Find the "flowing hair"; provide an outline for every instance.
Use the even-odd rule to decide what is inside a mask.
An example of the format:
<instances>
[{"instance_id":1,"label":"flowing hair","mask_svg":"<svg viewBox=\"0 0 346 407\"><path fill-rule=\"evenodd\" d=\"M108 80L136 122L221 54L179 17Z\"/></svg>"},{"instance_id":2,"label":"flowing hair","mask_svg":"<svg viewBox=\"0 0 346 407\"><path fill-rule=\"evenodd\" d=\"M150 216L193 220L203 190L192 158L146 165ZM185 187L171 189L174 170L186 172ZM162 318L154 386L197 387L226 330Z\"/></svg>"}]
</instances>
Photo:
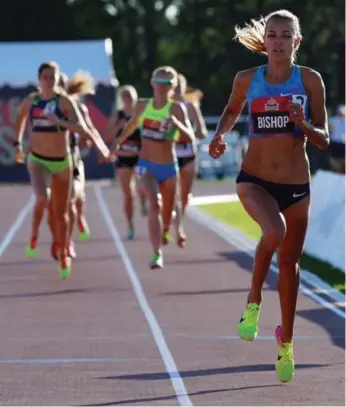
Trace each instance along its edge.
<instances>
[{"instance_id":1,"label":"flowing hair","mask_svg":"<svg viewBox=\"0 0 346 407\"><path fill-rule=\"evenodd\" d=\"M204 96L203 92L199 89L191 88L187 88L187 89L183 97L185 100L191 103L195 104L200 105L201 102Z\"/></svg>"},{"instance_id":2,"label":"flowing hair","mask_svg":"<svg viewBox=\"0 0 346 407\"><path fill-rule=\"evenodd\" d=\"M73 77L69 81L66 88L67 93L71 96L77 95L95 94L95 88L94 79L90 73L83 71L77 71Z\"/></svg>"},{"instance_id":3,"label":"flowing hair","mask_svg":"<svg viewBox=\"0 0 346 407\"><path fill-rule=\"evenodd\" d=\"M248 49L256 53L267 54L264 42L266 27L269 21L273 19L285 21L291 23L295 34L296 38L302 39L300 23L298 17L294 14L287 10L279 10L269 14L265 17L261 17L258 19L251 19L250 24L246 23L244 27L235 26L235 35L234 39L238 41ZM293 57L295 58L298 47L296 47Z\"/></svg>"}]
</instances>

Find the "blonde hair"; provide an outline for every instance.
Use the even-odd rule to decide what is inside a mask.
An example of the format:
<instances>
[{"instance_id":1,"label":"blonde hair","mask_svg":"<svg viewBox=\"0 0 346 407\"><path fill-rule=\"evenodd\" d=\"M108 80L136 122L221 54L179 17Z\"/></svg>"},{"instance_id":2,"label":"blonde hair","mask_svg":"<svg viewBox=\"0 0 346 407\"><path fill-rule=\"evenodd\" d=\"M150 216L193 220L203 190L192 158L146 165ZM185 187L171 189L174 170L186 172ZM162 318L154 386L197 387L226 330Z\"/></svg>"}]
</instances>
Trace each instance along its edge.
<instances>
[{"instance_id":1,"label":"blonde hair","mask_svg":"<svg viewBox=\"0 0 346 407\"><path fill-rule=\"evenodd\" d=\"M176 70L173 67L169 66L160 66L154 70L152 74L152 78L154 78L157 74L162 73L164 73L171 74L173 78L173 82L174 86L176 86L178 81L178 74Z\"/></svg>"},{"instance_id":2,"label":"blonde hair","mask_svg":"<svg viewBox=\"0 0 346 407\"><path fill-rule=\"evenodd\" d=\"M261 17L259 20L252 19L250 24L246 23L246 25L242 28L236 25L235 30L236 34L234 39L237 40L247 48L252 51L256 53L267 54L264 42L265 33L267 24L270 20L275 19L286 21L291 23L294 31L295 36L300 39L302 38L300 24L299 20L297 16L291 12L287 10L279 10L269 14L265 17ZM294 57L295 59L295 54L298 48L297 46L294 53Z\"/></svg>"},{"instance_id":3,"label":"blonde hair","mask_svg":"<svg viewBox=\"0 0 346 407\"><path fill-rule=\"evenodd\" d=\"M71 96L79 94L95 94L95 90L94 79L90 73L88 72L83 71L79 70L75 74L70 80L68 84L66 89L67 93Z\"/></svg>"},{"instance_id":4,"label":"blonde hair","mask_svg":"<svg viewBox=\"0 0 346 407\"><path fill-rule=\"evenodd\" d=\"M138 94L134 86L130 85L126 85L122 86L118 89L119 95L126 93L130 95L132 99L136 102L138 98Z\"/></svg>"},{"instance_id":5,"label":"blonde hair","mask_svg":"<svg viewBox=\"0 0 346 407\"><path fill-rule=\"evenodd\" d=\"M195 103L199 105L204 96L203 92L200 89L188 88L183 96L185 100L189 101L187 102Z\"/></svg>"},{"instance_id":6,"label":"blonde hair","mask_svg":"<svg viewBox=\"0 0 346 407\"><path fill-rule=\"evenodd\" d=\"M194 103L200 104L201 101L204 95L202 91L199 89L188 87L188 84L187 79L183 74L179 73L178 76L178 84L180 87L183 99L184 99L189 102Z\"/></svg>"},{"instance_id":7,"label":"blonde hair","mask_svg":"<svg viewBox=\"0 0 346 407\"><path fill-rule=\"evenodd\" d=\"M138 99L138 94L134 86L130 85L124 85L120 87L119 86L117 93L115 107L116 105L117 110L121 110L124 108L123 103L121 96L122 94L127 93L130 95L133 100L133 104L135 105Z\"/></svg>"},{"instance_id":8,"label":"blonde hair","mask_svg":"<svg viewBox=\"0 0 346 407\"><path fill-rule=\"evenodd\" d=\"M185 94L187 90L187 79L183 74L179 73L178 76L178 83L183 94Z\"/></svg>"}]
</instances>

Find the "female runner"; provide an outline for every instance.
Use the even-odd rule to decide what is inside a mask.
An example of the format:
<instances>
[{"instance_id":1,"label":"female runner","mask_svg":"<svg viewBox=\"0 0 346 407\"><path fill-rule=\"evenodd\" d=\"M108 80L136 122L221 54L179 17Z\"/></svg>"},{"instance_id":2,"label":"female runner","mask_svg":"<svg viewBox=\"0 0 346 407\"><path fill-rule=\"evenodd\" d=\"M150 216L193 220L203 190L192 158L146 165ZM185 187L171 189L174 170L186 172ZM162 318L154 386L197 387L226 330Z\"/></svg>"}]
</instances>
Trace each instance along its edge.
<instances>
[{"instance_id":1,"label":"female runner","mask_svg":"<svg viewBox=\"0 0 346 407\"><path fill-rule=\"evenodd\" d=\"M262 236L257 247L253 270L251 289L247 300L247 306L241 317L238 327L239 336L244 340L253 341L257 336L263 285L269 269L273 254L277 250L279 271L278 286L281 309L282 323L276 329L275 333L279 348L276 369L277 376L283 383L292 380L295 369L292 340L299 283L299 259L302 253L308 223L310 200L310 175L309 162L306 152L307 140L323 150L328 147L329 139L325 101L325 87L320 74L310 68L295 65L294 61L302 38L299 19L286 9L270 13L265 19L255 20L244 28L236 28L236 39L251 50L268 56L268 61L266 65L239 72L234 79L233 89L228 103L221 117L209 151L212 158L218 158L225 150L224 137L235 124L246 102L248 103L250 129L248 150L243 160L242 168L237 178L237 193L246 211L261 226Z\"/></svg>"},{"instance_id":2,"label":"female runner","mask_svg":"<svg viewBox=\"0 0 346 407\"><path fill-rule=\"evenodd\" d=\"M79 240L84 241L90 239L90 230L86 220L85 209L85 202L86 198L85 187L85 173L84 164L81 155L81 148L91 145L91 141L75 132L70 132L70 144L73 166L73 176L72 193L69 208L70 223L69 228L69 236L68 253L73 259L76 255L74 245L72 238L75 223L79 233ZM86 127L94 134L94 138L101 140L102 138L93 124L87 107L83 101L85 95L95 93L93 79L88 73L79 72L69 81L66 75L60 75L60 86L64 88L67 93L74 101L79 110L80 115L83 120ZM58 244L53 237L53 242L51 252L53 258L57 259L59 248ZM49 222L52 231L53 228L52 236L57 236L54 232L54 218L50 210ZM54 203L50 199L50 206Z\"/></svg>"},{"instance_id":3,"label":"female runner","mask_svg":"<svg viewBox=\"0 0 346 407\"><path fill-rule=\"evenodd\" d=\"M179 140L176 144L176 151L180 175L180 205L176 205L175 211L176 215L175 222L177 228L179 224L181 229L176 232L187 239L184 230L183 232L182 222L192 189L193 181L196 175L196 153L197 145L195 141L187 140ZM206 138L207 133L206 125L200 109L199 103L188 101L186 97L187 87L187 81L184 75L180 74L178 76L178 84L175 90L175 94L174 99L185 104L188 116L194 130L196 139L199 140ZM168 235L164 236L165 242L168 242ZM185 239L181 244L185 245Z\"/></svg>"},{"instance_id":4,"label":"female runner","mask_svg":"<svg viewBox=\"0 0 346 407\"><path fill-rule=\"evenodd\" d=\"M37 253L37 244L39 229L43 214L48 202L48 189L51 181L52 198L55 204L54 209L57 225L58 242L60 247L60 256L59 273L64 279L70 275L71 261L67 254L68 231L68 208L72 183L72 162L69 144L68 130L94 137L85 126L73 101L61 93L57 87L59 76L59 68L57 64L51 62L47 62L40 65L38 70L39 86L38 92L30 95L21 104L18 118L16 122L17 139L14 143L17 149L16 156L17 162L23 162L22 139L27 118L30 117L31 127L31 151L28 157L28 167L30 178L36 197L36 201L34 209L31 238L26 250L29 257L35 257ZM105 146L102 150L105 157L109 157L109 151Z\"/></svg>"},{"instance_id":5,"label":"female runner","mask_svg":"<svg viewBox=\"0 0 346 407\"><path fill-rule=\"evenodd\" d=\"M152 99L141 99L137 104L134 114L117 140L115 150L119 149L122 144L133 132L139 125L142 132L142 141L137 168L137 174L139 178L139 188L143 190L149 202L149 213L148 222L149 234L154 254L149 265L153 269L163 267L162 243L163 231L168 231L171 223L172 212L176 198L177 179L179 174L175 149L175 143L178 129L183 138L194 140L194 134L184 105L173 100L174 89L177 83L177 73L172 67L164 66L156 69L153 73L151 83L155 94ZM162 197L162 219L160 204L158 198L158 191ZM163 225L162 229L161 218Z\"/></svg>"},{"instance_id":6,"label":"female runner","mask_svg":"<svg viewBox=\"0 0 346 407\"><path fill-rule=\"evenodd\" d=\"M128 226L128 238L131 240L135 238L135 230L133 218L134 209L135 185L136 180L135 175L135 170L138 160L141 143L141 138L140 129L136 128L133 132L120 147L117 153L117 159L115 163L116 172L116 176L119 180L124 199L124 211ZM111 118L109 128L104 138L106 142L117 138L133 114L138 98L136 90L133 86L128 85L120 88L119 91L120 103L123 109L118 111L115 116ZM147 208L145 199L142 192L139 189L142 215L147 216Z\"/></svg>"}]
</instances>

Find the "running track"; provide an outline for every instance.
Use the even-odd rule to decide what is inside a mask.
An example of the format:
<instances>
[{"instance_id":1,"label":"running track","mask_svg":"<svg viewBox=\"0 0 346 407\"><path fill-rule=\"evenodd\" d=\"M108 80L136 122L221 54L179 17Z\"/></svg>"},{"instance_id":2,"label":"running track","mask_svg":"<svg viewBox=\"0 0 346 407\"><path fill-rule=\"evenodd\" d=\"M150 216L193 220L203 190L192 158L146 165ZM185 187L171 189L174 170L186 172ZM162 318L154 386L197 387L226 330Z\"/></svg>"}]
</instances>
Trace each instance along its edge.
<instances>
[{"instance_id":1,"label":"running track","mask_svg":"<svg viewBox=\"0 0 346 407\"><path fill-rule=\"evenodd\" d=\"M277 381L274 370L277 349L272 336L279 314L275 277L271 276L265 288L259 339L254 343L244 343L236 337L236 326L244 306L250 280L251 259L245 254L230 246L213 233L187 219L186 228L189 238L187 249L182 250L171 244L165 251L165 270L153 272L147 268L150 250L146 235L145 220L137 216L137 240L129 243L123 238L125 230L119 190L113 187L89 186L87 212L93 240L77 245L78 258L73 265L73 277L65 282L58 278L56 265L49 257L50 241L46 226L42 230L39 259L27 260L24 255L24 246L30 230L30 217L22 213L24 220L12 238L8 232L20 211L29 200L31 192L28 186L1 187L0 255L0 319L1 323L0 368L0 405L67 405L71 406L156 405L345 405L344 374L345 320L300 294L296 325L296 379L285 386ZM232 192L233 186L225 184L213 185L196 185L195 195ZM109 212L102 210L112 220L107 227L99 205L109 207Z\"/></svg>"}]
</instances>

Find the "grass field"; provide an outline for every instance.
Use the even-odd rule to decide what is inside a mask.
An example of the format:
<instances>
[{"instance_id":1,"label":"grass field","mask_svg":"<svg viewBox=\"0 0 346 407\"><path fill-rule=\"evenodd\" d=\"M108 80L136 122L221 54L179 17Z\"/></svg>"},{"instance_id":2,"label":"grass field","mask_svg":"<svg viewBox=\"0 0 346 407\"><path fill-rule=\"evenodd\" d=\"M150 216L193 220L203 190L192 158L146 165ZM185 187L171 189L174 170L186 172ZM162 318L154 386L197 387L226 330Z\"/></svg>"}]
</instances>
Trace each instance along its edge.
<instances>
[{"instance_id":1,"label":"grass field","mask_svg":"<svg viewBox=\"0 0 346 407\"><path fill-rule=\"evenodd\" d=\"M205 205L198 206L201 210L215 217L221 221L231 226L240 230L250 238L256 241L259 239L261 234L260 229L256 223L246 214L240 202L233 202L231 203L225 203ZM300 260L300 264L301 268L309 271L328 283L333 287L344 293L345 293L345 275L343 271L335 268L329 264L321 261L306 254L303 254Z\"/></svg>"}]
</instances>

